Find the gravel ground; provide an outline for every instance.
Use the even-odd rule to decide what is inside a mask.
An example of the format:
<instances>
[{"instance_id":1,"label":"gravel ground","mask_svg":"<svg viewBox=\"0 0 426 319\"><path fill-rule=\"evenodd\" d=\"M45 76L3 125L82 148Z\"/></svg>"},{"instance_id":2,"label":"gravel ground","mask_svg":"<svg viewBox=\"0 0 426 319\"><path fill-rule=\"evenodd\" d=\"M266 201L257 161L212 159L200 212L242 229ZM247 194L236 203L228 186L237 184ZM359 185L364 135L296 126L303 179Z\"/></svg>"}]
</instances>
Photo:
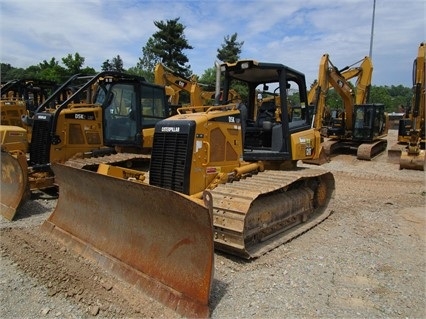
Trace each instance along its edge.
<instances>
[{"instance_id":1,"label":"gravel ground","mask_svg":"<svg viewBox=\"0 0 426 319\"><path fill-rule=\"evenodd\" d=\"M250 262L220 253L215 253L215 271L210 302L210 309L212 318L383 318L426 318L426 247L425 172L398 169L398 164L388 163L386 152L370 161L359 161L352 155L338 155L321 167L332 172L336 180L335 195L328 208L333 212L328 219L301 236L255 260ZM50 214L56 203L55 194L34 193L32 200L22 207L15 221L0 220L0 317L5 318L180 318L175 313L94 265L46 238L39 232L39 226ZM390 147L395 141L395 131L391 131L388 137Z\"/></svg>"}]
</instances>

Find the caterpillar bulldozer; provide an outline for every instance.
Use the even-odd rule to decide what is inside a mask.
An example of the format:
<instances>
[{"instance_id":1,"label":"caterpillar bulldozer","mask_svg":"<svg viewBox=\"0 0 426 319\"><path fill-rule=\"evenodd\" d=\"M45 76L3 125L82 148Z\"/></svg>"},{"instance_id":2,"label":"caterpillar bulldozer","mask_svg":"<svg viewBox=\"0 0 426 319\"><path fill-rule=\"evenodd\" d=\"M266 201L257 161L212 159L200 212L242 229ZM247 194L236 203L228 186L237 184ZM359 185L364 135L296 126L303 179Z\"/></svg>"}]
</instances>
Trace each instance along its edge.
<instances>
[{"instance_id":1,"label":"caterpillar bulldozer","mask_svg":"<svg viewBox=\"0 0 426 319\"><path fill-rule=\"evenodd\" d=\"M102 72L94 76L72 76L39 106L32 117L24 117L23 121L33 130L29 148L20 137L24 136L22 129L16 126L4 125L0 127L2 147L1 215L12 221L20 204L27 199L28 190L43 189L56 186L51 164L64 162L74 157L77 164L79 158L81 163L98 162L119 161L125 165L131 165L136 162L144 162L147 155L143 153L152 146L153 127L158 120L168 117L170 113L163 87L148 83L143 78L116 72ZM116 148L133 150L131 156L117 156ZM69 88L78 88L70 95Z\"/></svg>"},{"instance_id":2,"label":"caterpillar bulldozer","mask_svg":"<svg viewBox=\"0 0 426 319\"><path fill-rule=\"evenodd\" d=\"M400 169L411 169L424 171L426 158L425 153L425 135L426 91L425 87L426 79L426 57L425 42L421 42L419 46L417 56L413 63L413 92L412 105L404 118L400 120L398 130L398 142L388 150L388 156L389 162L399 162Z\"/></svg>"},{"instance_id":3,"label":"caterpillar bulldozer","mask_svg":"<svg viewBox=\"0 0 426 319\"><path fill-rule=\"evenodd\" d=\"M35 110L47 99L50 94L52 94L57 85L55 82L46 80L30 79L22 79L18 80L11 80L0 87L1 95L0 107L1 111L1 125L15 126L25 128L28 142L28 144L31 140L31 128L32 127L21 121L22 117L33 115Z\"/></svg>"},{"instance_id":4,"label":"caterpillar bulldozer","mask_svg":"<svg viewBox=\"0 0 426 319\"><path fill-rule=\"evenodd\" d=\"M282 64L243 60L232 64L224 63L218 68L217 82L222 72L224 80L223 93L227 97L234 81L246 85L249 95L248 101L207 106L181 107L177 114L158 122L155 126L149 170L142 170L101 163L95 171L93 167L78 168L71 161L52 165L61 191L56 208L42 227L60 240L63 244L76 250L127 280L183 315L191 317L209 316L208 304L213 274L214 248L246 259L256 258L278 246L304 233L329 216L327 205L334 192L334 176L326 170L296 167L298 161L319 156L321 150L320 135L311 125L311 115L306 107L307 93L304 74ZM255 113L258 88L268 90L269 86L279 87L280 103L274 107L281 109L279 119L269 115L261 108ZM301 113L299 118L289 119L287 108L287 91L292 84L296 90Z\"/></svg>"},{"instance_id":5,"label":"caterpillar bulldozer","mask_svg":"<svg viewBox=\"0 0 426 319\"><path fill-rule=\"evenodd\" d=\"M324 54L321 59L317 84L311 90L309 95L314 105L316 115L311 125L321 131L326 138L323 143L325 154L329 156L343 150L355 150L358 159L369 160L386 150L387 144L386 138L389 126L389 120L383 104L377 103L368 103L373 67L370 57L365 57L359 67L353 68L346 68L340 71L332 63L328 54ZM335 89L342 99L344 110L340 112L336 111L330 112L329 121L324 121L326 110L326 94L329 88ZM348 80L357 76L355 89Z\"/></svg>"}]
</instances>

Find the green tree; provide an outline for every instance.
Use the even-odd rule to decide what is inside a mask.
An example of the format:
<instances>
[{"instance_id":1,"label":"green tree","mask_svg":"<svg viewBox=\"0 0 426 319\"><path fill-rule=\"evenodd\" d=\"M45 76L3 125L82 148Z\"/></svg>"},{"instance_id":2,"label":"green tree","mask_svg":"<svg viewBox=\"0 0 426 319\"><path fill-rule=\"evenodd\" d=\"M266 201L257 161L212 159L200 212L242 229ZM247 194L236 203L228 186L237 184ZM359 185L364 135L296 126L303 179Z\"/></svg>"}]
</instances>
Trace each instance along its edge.
<instances>
[{"instance_id":1,"label":"green tree","mask_svg":"<svg viewBox=\"0 0 426 319\"><path fill-rule=\"evenodd\" d=\"M157 63L161 62L161 58L160 57L155 55L153 50L154 44L154 38L150 37L147 42L145 46L142 49L142 56L137 64L136 68L138 68L147 72L153 74L155 66Z\"/></svg>"},{"instance_id":2,"label":"green tree","mask_svg":"<svg viewBox=\"0 0 426 319\"><path fill-rule=\"evenodd\" d=\"M113 57L111 61L108 59L105 61L103 63L101 67L102 71L108 71L125 72L125 70L123 66L124 64L122 59L119 54L115 57Z\"/></svg>"},{"instance_id":3,"label":"green tree","mask_svg":"<svg viewBox=\"0 0 426 319\"><path fill-rule=\"evenodd\" d=\"M6 63L1 63L1 82L5 82L16 79L21 79L25 77L25 70L22 68L16 68Z\"/></svg>"},{"instance_id":4,"label":"green tree","mask_svg":"<svg viewBox=\"0 0 426 319\"><path fill-rule=\"evenodd\" d=\"M154 21L154 24L159 30L152 35L148 40L145 46L142 50L143 56L140 60L140 64L147 71L153 72L155 65L159 62L174 70L186 78L190 77L192 73L190 69L189 60L187 56L182 52L184 50L193 48L188 42L184 34L185 26L179 22L180 17L175 19L165 21Z\"/></svg>"},{"instance_id":5,"label":"green tree","mask_svg":"<svg viewBox=\"0 0 426 319\"><path fill-rule=\"evenodd\" d=\"M59 61L57 61L53 56L50 61L43 60L43 62L39 64L40 70L40 79L50 80L53 81L57 82L61 82L63 78L68 77L69 75L65 68L60 65L59 66Z\"/></svg>"},{"instance_id":6,"label":"green tree","mask_svg":"<svg viewBox=\"0 0 426 319\"><path fill-rule=\"evenodd\" d=\"M217 53L217 58L221 61L226 62L233 63L239 60L241 52L241 49L244 43L244 41L240 42L237 42L237 38L238 34L234 32L234 34L230 36L228 35L224 37L224 43L222 44L220 49L217 49L218 55Z\"/></svg>"},{"instance_id":7,"label":"green tree","mask_svg":"<svg viewBox=\"0 0 426 319\"><path fill-rule=\"evenodd\" d=\"M138 66L136 66L128 69L127 69L126 73L133 75L138 75L136 76L144 77L147 82L153 83L154 81L154 76L153 72L149 72L145 70Z\"/></svg>"},{"instance_id":8,"label":"green tree","mask_svg":"<svg viewBox=\"0 0 426 319\"><path fill-rule=\"evenodd\" d=\"M67 70L70 75L80 73L85 60L86 59L78 54L80 53L75 53L73 58L72 54L68 54L67 56L62 58L63 65L64 64L67 68Z\"/></svg>"},{"instance_id":9,"label":"green tree","mask_svg":"<svg viewBox=\"0 0 426 319\"><path fill-rule=\"evenodd\" d=\"M85 60L86 59L79 54L80 53L75 53L73 57L72 54L68 54L67 56L62 58L62 61L66 68L67 75L70 76L76 74L91 75L96 73L95 69L91 67L83 67Z\"/></svg>"}]
</instances>

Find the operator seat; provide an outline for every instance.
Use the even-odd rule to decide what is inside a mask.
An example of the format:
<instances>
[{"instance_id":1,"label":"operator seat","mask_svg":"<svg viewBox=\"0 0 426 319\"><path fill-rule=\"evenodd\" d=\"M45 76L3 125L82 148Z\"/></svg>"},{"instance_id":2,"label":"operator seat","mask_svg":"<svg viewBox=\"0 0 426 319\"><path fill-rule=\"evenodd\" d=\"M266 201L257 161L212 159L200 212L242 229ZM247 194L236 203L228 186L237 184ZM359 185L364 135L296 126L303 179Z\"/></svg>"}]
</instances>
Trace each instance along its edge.
<instances>
[{"instance_id":1,"label":"operator seat","mask_svg":"<svg viewBox=\"0 0 426 319\"><path fill-rule=\"evenodd\" d=\"M258 115L256 121L256 126L262 128L264 128L264 122L268 122L273 123L275 122L275 113L276 109L275 102L273 101L267 101L269 102L264 102L259 109Z\"/></svg>"}]
</instances>

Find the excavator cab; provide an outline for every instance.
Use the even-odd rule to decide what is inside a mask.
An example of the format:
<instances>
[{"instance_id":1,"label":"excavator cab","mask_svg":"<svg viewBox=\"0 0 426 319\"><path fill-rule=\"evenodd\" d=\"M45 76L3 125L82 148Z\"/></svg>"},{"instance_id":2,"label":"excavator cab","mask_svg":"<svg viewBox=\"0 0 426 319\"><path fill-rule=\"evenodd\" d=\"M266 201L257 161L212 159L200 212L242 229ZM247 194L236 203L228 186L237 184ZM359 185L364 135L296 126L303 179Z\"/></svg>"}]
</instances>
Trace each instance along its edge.
<instances>
[{"instance_id":1,"label":"excavator cab","mask_svg":"<svg viewBox=\"0 0 426 319\"><path fill-rule=\"evenodd\" d=\"M364 105L354 105L354 114L353 118L354 122L353 140L358 141L365 142L369 142L374 141L379 138L385 136L387 133L387 119L385 111L385 106L382 104L368 104Z\"/></svg>"}]
</instances>

